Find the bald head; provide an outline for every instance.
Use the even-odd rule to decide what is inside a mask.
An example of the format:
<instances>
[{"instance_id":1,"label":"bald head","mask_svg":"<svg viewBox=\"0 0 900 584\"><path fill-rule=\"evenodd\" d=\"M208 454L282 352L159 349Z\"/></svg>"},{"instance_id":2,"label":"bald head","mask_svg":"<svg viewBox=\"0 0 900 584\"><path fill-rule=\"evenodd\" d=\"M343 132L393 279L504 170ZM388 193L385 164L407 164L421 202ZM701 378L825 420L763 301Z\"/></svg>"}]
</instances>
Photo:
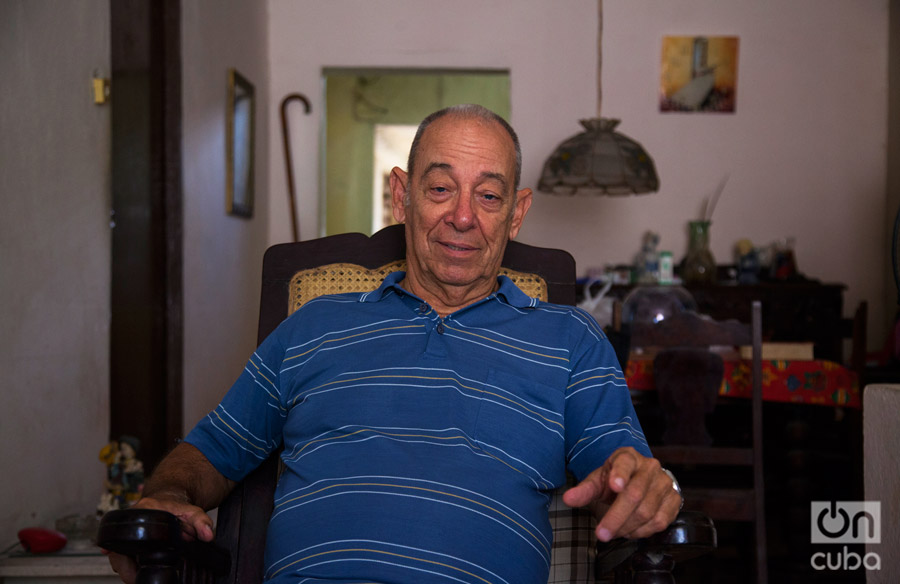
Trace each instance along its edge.
<instances>
[{"instance_id":1,"label":"bald head","mask_svg":"<svg viewBox=\"0 0 900 584\"><path fill-rule=\"evenodd\" d=\"M410 149L407 166L407 171L410 175L414 174L415 164L420 147L421 139L427 128L435 121L447 116L452 116L464 119L480 119L490 123L495 123L502 127L512 140L515 152L515 173L513 191L518 190L521 178L522 158L521 149L518 137L509 123L496 113L482 106L475 104L463 104L445 108L431 114L420 123Z\"/></svg>"}]
</instances>

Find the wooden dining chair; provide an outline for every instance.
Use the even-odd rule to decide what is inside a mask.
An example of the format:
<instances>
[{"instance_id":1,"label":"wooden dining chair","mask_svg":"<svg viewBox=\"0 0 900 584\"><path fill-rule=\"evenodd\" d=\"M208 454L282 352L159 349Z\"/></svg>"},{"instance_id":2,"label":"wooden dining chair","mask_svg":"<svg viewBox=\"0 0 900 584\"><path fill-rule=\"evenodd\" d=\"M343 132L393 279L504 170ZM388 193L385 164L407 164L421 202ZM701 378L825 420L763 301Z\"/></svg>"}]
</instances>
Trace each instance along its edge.
<instances>
[{"instance_id":1,"label":"wooden dining chair","mask_svg":"<svg viewBox=\"0 0 900 584\"><path fill-rule=\"evenodd\" d=\"M236 486L218 510L215 545L188 546L189 564L183 568L183 548L176 518L163 512L136 510L113 511L103 518L98 539L101 547L136 557L145 566L148 582L216 582L222 584L255 584L261 582L263 573L263 554L268 521L272 511L279 461L277 454L272 456ZM396 225L384 229L370 237L358 233L338 235L303 242L277 245L270 248L264 257L262 292L258 336L259 343L286 317L308 300L323 294L375 290L389 272L404 269L405 247L404 226ZM560 304L575 305L575 265L572 256L565 251L541 248L509 241L500 269L530 296ZM593 523L588 511L555 505L550 517L552 523L568 533L557 537L553 547L554 565L551 569L551 582L584 582L593 576L595 555L589 544ZM707 518L686 517L668 532L668 539L660 539L660 545L677 546L689 542L709 551L715 545L715 529ZM657 544L645 541L640 550L646 550ZM607 562L611 570L622 562Z\"/></svg>"},{"instance_id":2,"label":"wooden dining chair","mask_svg":"<svg viewBox=\"0 0 900 584\"><path fill-rule=\"evenodd\" d=\"M650 444L655 457L667 468L672 468L679 477L684 494L684 509L703 512L715 520L750 522L754 525L756 581L767 582L763 450L761 348L762 343L761 306L758 300L752 303L752 319L750 325L733 321L717 321L690 311L678 313L657 323L634 323L631 333L631 345L653 353L653 376L664 427L658 444ZM719 396L724 370L722 351L736 355L739 346L750 346L752 354L750 371L752 392L751 400ZM730 399L732 408L747 421L744 444L722 444L723 438L711 435L707 428L707 420L714 420L723 402ZM745 485L731 478L741 468L750 469L751 479Z\"/></svg>"}]
</instances>

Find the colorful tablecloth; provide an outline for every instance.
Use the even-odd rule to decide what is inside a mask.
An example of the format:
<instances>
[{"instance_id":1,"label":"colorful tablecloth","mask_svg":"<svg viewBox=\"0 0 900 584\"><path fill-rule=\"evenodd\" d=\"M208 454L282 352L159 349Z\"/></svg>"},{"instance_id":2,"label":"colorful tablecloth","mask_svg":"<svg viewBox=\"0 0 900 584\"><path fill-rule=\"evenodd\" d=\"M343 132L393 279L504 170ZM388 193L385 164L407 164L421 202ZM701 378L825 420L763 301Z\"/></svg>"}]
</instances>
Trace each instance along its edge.
<instances>
[{"instance_id":1,"label":"colorful tablecloth","mask_svg":"<svg viewBox=\"0 0 900 584\"><path fill-rule=\"evenodd\" d=\"M763 400L771 401L860 408L861 404L857 375L840 364L824 360L799 361L767 360L762 362L762 384ZM747 360L725 360L724 365L724 376L720 396L751 398L751 362ZM625 376L631 390L654 390L652 359L636 357L629 360Z\"/></svg>"}]
</instances>

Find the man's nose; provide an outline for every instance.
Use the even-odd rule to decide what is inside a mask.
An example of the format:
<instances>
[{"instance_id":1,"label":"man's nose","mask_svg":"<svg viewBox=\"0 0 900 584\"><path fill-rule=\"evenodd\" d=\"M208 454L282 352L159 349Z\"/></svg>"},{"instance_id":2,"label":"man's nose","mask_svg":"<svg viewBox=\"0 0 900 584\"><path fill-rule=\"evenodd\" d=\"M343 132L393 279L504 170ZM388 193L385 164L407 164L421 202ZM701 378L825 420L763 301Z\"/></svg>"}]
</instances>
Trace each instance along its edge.
<instances>
[{"instance_id":1,"label":"man's nose","mask_svg":"<svg viewBox=\"0 0 900 584\"><path fill-rule=\"evenodd\" d=\"M453 227L459 231L465 231L472 227L474 220L474 215L473 194L463 190L455 199L446 219Z\"/></svg>"}]
</instances>

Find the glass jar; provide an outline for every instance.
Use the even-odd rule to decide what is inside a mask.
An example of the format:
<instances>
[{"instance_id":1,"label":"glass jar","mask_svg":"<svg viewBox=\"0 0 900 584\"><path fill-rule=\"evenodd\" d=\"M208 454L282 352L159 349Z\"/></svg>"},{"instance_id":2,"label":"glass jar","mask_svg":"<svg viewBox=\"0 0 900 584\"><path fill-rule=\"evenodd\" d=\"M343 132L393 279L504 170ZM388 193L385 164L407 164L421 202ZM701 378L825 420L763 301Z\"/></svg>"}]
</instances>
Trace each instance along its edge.
<instances>
[{"instance_id":1,"label":"glass jar","mask_svg":"<svg viewBox=\"0 0 900 584\"><path fill-rule=\"evenodd\" d=\"M684 262L682 278L686 284L714 284L716 280L716 262L709 248L709 235L710 221L689 221L689 247Z\"/></svg>"},{"instance_id":2,"label":"glass jar","mask_svg":"<svg viewBox=\"0 0 900 584\"><path fill-rule=\"evenodd\" d=\"M619 339L619 346L613 343L619 355L620 347L624 347L624 360L620 357L620 363L627 363L627 356L633 347L638 353L644 349L647 332L656 324L681 312L697 310L697 303L688 290L678 285L663 285L659 286L636 286L625 298L622 305L622 334Z\"/></svg>"},{"instance_id":3,"label":"glass jar","mask_svg":"<svg viewBox=\"0 0 900 584\"><path fill-rule=\"evenodd\" d=\"M673 285L662 285L658 286L637 286L626 296L622 304L622 325L630 325L638 323L655 324L680 312L697 310L697 304L693 296L684 287Z\"/></svg>"}]
</instances>

